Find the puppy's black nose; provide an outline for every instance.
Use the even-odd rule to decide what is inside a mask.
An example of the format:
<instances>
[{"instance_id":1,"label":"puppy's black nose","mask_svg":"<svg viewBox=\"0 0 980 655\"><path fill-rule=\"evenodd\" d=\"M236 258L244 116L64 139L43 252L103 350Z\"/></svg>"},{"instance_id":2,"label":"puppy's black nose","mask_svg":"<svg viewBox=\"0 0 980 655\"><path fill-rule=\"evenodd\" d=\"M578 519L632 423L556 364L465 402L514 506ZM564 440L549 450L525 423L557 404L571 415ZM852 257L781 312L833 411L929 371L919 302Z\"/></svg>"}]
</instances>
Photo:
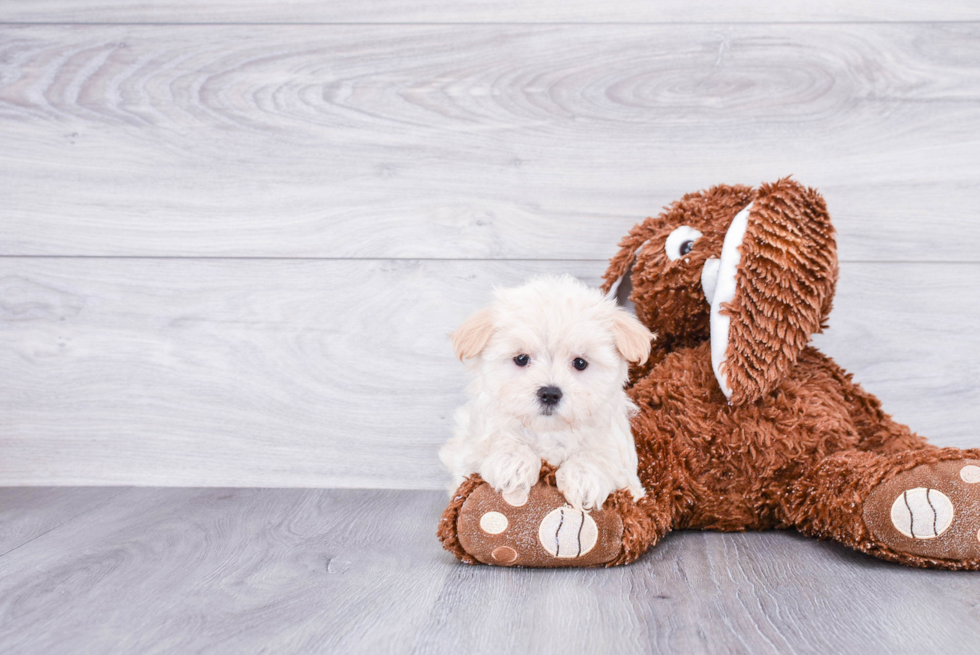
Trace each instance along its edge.
<instances>
[{"instance_id":1,"label":"puppy's black nose","mask_svg":"<svg viewBox=\"0 0 980 655\"><path fill-rule=\"evenodd\" d=\"M552 386L538 388L537 395L541 403L546 406L552 406L557 405L562 397L562 392L560 388Z\"/></svg>"}]
</instances>

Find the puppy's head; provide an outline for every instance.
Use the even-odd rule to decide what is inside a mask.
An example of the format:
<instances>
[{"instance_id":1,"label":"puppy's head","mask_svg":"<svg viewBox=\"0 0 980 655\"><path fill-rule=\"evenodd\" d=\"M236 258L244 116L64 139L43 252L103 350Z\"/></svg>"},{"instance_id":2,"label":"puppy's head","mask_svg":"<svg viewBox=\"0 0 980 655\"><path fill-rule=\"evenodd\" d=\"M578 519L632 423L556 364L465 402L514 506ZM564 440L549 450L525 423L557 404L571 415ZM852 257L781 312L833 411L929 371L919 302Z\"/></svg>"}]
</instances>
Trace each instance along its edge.
<instances>
[{"instance_id":1,"label":"puppy's head","mask_svg":"<svg viewBox=\"0 0 980 655\"><path fill-rule=\"evenodd\" d=\"M628 362L644 363L650 353L652 333L634 318L601 293L568 276L537 278L520 287L496 290L494 304L471 316L451 337L458 358L467 360L482 392L490 398L498 413L516 418L526 427L536 431L552 431L581 425L608 407L627 382Z\"/></svg>"}]
</instances>

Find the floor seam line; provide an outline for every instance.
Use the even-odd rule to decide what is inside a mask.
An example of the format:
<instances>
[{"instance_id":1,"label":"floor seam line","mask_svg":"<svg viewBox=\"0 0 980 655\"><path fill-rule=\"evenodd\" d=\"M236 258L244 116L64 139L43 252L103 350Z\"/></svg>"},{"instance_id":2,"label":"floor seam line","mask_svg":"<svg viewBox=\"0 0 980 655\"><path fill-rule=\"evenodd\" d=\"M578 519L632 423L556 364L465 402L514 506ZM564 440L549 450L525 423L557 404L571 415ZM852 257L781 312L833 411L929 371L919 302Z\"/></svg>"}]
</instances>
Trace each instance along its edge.
<instances>
[{"instance_id":1,"label":"floor seam line","mask_svg":"<svg viewBox=\"0 0 980 655\"><path fill-rule=\"evenodd\" d=\"M0 559L9 554L14 552L23 547L79 518L103 507L114 499L135 488L136 487L124 487L117 493L112 495L103 502L69 518L55 526L39 534L11 549L0 554Z\"/></svg>"}]
</instances>

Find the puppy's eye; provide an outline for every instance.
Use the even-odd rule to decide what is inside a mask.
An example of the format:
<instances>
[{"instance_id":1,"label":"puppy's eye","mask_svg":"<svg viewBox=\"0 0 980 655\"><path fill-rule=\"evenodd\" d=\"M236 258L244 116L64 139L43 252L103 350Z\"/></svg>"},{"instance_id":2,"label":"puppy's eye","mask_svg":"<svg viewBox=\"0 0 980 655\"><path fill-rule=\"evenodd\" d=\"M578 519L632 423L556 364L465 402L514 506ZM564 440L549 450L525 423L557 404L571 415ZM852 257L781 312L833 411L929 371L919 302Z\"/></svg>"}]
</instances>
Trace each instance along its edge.
<instances>
[{"instance_id":1,"label":"puppy's eye","mask_svg":"<svg viewBox=\"0 0 980 655\"><path fill-rule=\"evenodd\" d=\"M665 251L667 256L671 261L675 261L691 252L695 243L703 234L690 226L681 226L672 231L665 241Z\"/></svg>"},{"instance_id":2,"label":"puppy's eye","mask_svg":"<svg viewBox=\"0 0 980 655\"><path fill-rule=\"evenodd\" d=\"M526 366L529 362L530 357L526 354L521 354L513 358L514 362L520 367Z\"/></svg>"},{"instance_id":3,"label":"puppy's eye","mask_svg":"<svg viewBox=\"0 0 980 655\"><path fill-rule=\"evenodd\" d=\"M588 362L582 358L576 358L572 361L574 368L580 371L585 370L588 365Z\"/></svg>"}]
</instances>

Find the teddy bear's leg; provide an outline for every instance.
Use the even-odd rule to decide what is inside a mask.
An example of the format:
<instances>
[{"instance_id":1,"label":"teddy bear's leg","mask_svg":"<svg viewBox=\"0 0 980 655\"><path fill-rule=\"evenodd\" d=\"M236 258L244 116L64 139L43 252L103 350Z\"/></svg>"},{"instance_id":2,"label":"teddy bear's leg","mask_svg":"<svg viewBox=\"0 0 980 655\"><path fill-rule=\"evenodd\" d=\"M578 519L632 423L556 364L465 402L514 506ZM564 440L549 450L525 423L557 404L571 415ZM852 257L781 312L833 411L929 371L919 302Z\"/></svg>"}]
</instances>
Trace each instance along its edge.
<instances>
[{"instance_id":1,"label":"teddy bear's leg","mask_svg":"<svg viewBox=\"0 0 980 655\"><path fill-rule=\"evenodd\" d=\"M849 451L827 456L793 486L788 495L787 512L795 526L804 534L833 539L876 557L916 566L952 569L980 569L980 449L929 448L889 454Z\"/></svg>"},{"instance_id":2,"label":"teddy bear's leg","mask_svg":"<svg viewBox=\"0 0 980 655\"><path fill-rule=\"evenodd\" d=\"M840 391L861 440L857 446L857 450L884 453L897 453L913 450L934 450L938 448L910 430L907 426L894 421L891 416L883 411L880 400L853 381L852 377L829 357L821 356L823 364L830 372L840 386Z\"/></svg>"},{"instance_id":3,"label":"teddy bear's leg","mask_svg":"<svg viewBox=\"0 0 980 655\"><path fill-rule=\"evenodd\" d=\"M554 467L544 466L538 483L532 489L527 502L520 506L510 505L477 475L471 476L458 489L442 516L437 534L444 547L466 563L482 563L506 566L560 567L609 566L632 562L669 530L669 513L657 514L654 500L646 496L636 503L628 491L622 489L611 495L600 510L581 512L570 507L554 484Z\"/></svg>"},{"instance_id":4,"label":"teddy bear's leg","mask_svg":"<svg viewBox=\"0 0 980 655\"><path fill-rule=\"evenodd\" d=\"M919 451L938 450L938 447L930 443L923 437L911 431L907 426L895 421L883 411L877 398L856 385L856 393L850 397L850 413L861 437L861 441L857 446L859 450L885 454L906 452L914 450Z\"/></svg>"}]
</instances>

